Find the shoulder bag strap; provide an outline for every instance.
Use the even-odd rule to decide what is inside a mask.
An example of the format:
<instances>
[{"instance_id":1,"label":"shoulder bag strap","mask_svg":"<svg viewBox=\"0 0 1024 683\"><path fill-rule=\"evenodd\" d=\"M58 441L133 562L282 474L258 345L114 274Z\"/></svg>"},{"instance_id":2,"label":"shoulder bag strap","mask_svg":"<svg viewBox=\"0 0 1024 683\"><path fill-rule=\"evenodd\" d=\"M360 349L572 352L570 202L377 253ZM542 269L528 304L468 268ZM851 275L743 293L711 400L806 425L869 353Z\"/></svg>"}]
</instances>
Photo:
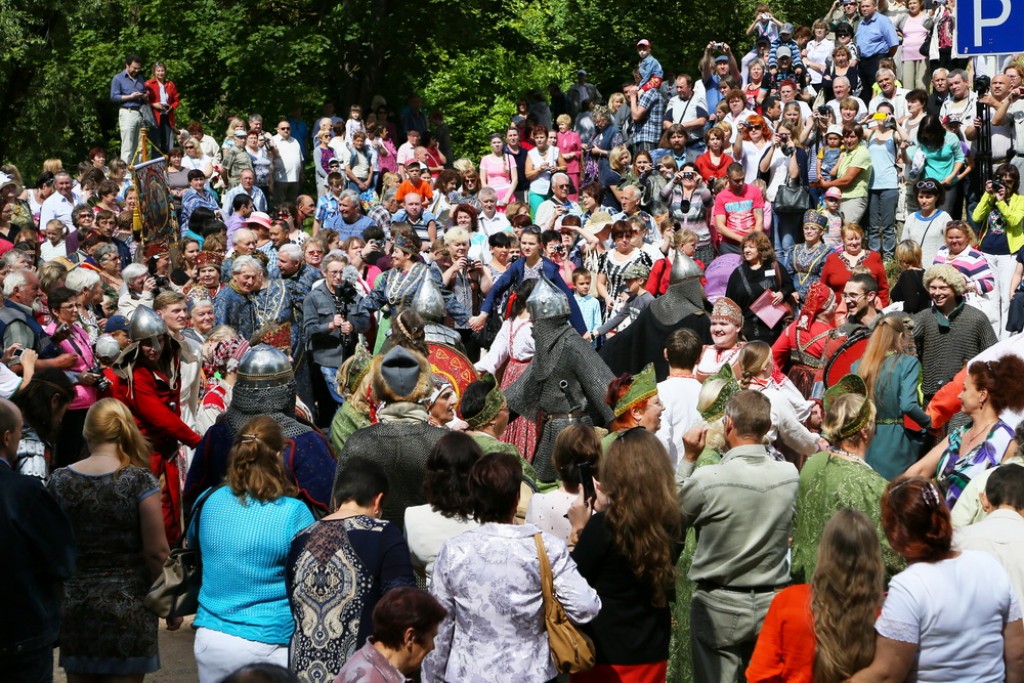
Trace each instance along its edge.
<instances>
[{"instance_id":1,"label":"shoulder bag strap","mask_svg":"<svg viewBox=\"0 0 1024 683\"><path fill-rule=\"evenodd\" d=\"M541 585L545 610L553 599L553 577L548 557L542 539L541 533L538 533L533 536L536 545L539 562L541 579Z\"/></svg>"}]
</instances>

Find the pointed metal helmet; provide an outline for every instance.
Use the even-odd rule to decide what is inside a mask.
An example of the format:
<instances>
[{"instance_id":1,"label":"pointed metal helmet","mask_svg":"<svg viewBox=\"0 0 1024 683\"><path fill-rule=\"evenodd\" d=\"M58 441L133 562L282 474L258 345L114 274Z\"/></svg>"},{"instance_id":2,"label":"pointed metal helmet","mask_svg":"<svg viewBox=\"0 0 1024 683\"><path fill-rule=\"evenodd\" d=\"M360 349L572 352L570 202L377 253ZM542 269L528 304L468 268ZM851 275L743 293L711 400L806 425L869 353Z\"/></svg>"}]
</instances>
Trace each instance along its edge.
<instances>
[{"instance_id":1,"label":"pointed metal helmet","mask_svg":"<svg viewBox=\"0 0 1024 683\"><path fill-rule=\"evenodd\" d=\"M670 273L670 285L675 284L703 276L700 268L693 259L689 257L681 251L676 250Z\"/></svg>"},{"instance_id":2,"label":"pointed metal helmet","mask_svg":"<svg viewBox=\"0 0 1024 683\"><path fill-rule=\"evenodd\" d=\"M160 315L151 308L147 306L139 306L132 316L129 325L129 337L132 342L139 342L146 339L156 338L166 334L167 330L166 324Z\"/></svg>"},{"instance_id":3,"label":"pointed metal helmet","mask_svg":"<svg viewBox=\"0 0 1024 683\"><path fill-rule=\"evenodd\" d=\"M239 362L237 386L269 387L287 383L291 381L293 376L291 363L283 352L271 346L264 344L260 344L248 350Z\"/></svg>"},{"instance_id":4,"label":"pointed metal helmet","mask_svg":"<svg viewBox=\"0 0 1024 683\"><path fill-rule=\"evenodd\" d=\"M447 315L443 296L432 276L428 273L423 279L419 289L411 301L411 308L427 322L441 323Z\"/></svg>"},{"instance_id":5,"label":"pointed metal helmet","mask_svg":"<svg viewBox=\"0 0 1024 683\"><path fill-rule=\"evenodd\" d=\"M570 316L569 301L565 294L548 279L542 272L527 301L527 308L533 322L546 319Z\"/></svg>"}]
</instances>

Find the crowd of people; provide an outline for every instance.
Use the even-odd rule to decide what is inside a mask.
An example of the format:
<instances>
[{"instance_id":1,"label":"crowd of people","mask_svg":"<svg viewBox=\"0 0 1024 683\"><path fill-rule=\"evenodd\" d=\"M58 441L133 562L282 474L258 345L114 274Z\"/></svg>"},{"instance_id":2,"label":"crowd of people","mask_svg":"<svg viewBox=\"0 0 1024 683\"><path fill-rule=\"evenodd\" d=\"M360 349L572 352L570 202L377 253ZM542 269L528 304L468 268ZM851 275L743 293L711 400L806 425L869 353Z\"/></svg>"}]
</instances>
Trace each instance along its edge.
<instances>
[{"instance_id":1,"label":"crowd of people","mask_svg":"<svg viewBox=\"0 0 1024 683\"><path fill-rule=\"evenodd\" d=\"M174 547L196 549L203 560L193 647L200 682L565 681L548 636L551 599L590 641L595 662L571 671L571 681L1024 681L1024 276L1024 57L953 57L953 0L837 0L825 17L798 28L758 6L743 50L712 41L693 71L664 69L650 40L638 39L636 70L606 101L582 68L570 88L528 93L478 158L455 158L445 118L414 96L395 114L381 96L340 118L328 102L319 118L232 116L221 144L198 121L175 121L181 91L158 62L147 81L136 54L111 81L110 102L119 108L119 159L97 146L75 167L51 158L32 182L13 164L0 165L0 535L8 593L0 639L0 679L51 682L54 647L70 682L138 681L160 668L158 619L145 600ZM157 242L141 219L134 166L147 138L163 166L177 239Z\"/></svg>"}]
</instances>

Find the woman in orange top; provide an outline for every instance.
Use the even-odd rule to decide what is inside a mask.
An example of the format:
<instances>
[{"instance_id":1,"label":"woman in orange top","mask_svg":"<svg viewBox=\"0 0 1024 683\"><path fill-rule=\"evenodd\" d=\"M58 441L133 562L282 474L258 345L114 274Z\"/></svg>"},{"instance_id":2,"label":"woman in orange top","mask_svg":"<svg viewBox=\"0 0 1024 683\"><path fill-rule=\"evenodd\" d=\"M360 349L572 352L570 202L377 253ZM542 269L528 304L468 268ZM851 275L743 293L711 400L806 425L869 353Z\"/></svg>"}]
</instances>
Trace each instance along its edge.
<instances>
[{"instance_id":1,"label":"woman in orange top","mask_svg":"<svg viewBox=\"0 0 1024 683\"><path fill-rule=\"evenodd\" d=\"M873 626L884 597L884 570L879 539L874 525L863 513L844 508L835 514L825 528L818 551L817 563L811 583L792 586L779 592L771 603L746 673L748 683L840 683L872 661L875 647Z\"/></svg>"}]
</instances>

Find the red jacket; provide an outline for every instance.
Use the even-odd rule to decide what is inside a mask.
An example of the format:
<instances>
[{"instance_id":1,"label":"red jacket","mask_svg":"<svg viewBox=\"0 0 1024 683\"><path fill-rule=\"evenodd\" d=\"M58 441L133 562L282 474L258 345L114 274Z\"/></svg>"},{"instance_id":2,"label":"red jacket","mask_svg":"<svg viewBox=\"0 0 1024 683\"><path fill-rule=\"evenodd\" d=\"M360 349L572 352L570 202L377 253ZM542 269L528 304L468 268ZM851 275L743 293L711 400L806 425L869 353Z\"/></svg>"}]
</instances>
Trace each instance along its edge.
<instances>
[{"instance_id":1,"label":"red jacket","mask_svg":"<svg viewBox=\"0 0 1024 683\"><path fill-rule=\"evenodd\" d=\"M170 107L169 111L163 112L154 107L153 112L158 124L163 124L163 117L167 116L171 127L175 128L175 110L180 104L178 92L175 85L172 81L166 80L164 86L167 97L167 103ZM145 82L145 87L148 94L148 100L150 105L160 102L159 84L156 78L152 78Z\"/></svg>"},{"instance_id":2,"label":"red jacket","mask_svg":"<svg viewBox=\"0 0 1024 683\"><path fill-rule=\"evenodd\" d=\"M179 412L180 388L171 388L168 377L137 364L133 371L131 390L123 399L132 411L141 432L149 441L153 451L169 459L177 453L179 442L193 448L200 442L201 436L195 432L181 420Z\"/></svg>"}]
</instances>

